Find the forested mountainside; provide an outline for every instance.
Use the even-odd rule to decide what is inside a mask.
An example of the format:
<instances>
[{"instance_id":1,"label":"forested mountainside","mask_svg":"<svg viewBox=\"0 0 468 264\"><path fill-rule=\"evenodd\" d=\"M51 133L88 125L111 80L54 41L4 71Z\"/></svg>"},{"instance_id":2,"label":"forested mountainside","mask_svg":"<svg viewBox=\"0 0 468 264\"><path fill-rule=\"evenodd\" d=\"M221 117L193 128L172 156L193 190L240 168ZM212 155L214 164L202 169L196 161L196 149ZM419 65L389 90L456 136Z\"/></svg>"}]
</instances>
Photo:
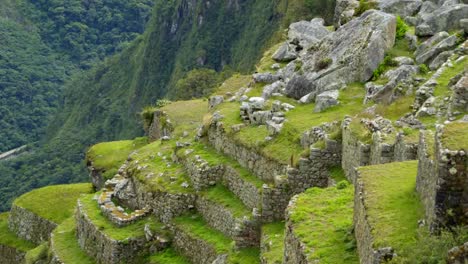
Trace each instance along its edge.
<instances>
[{"instance_id":1,"label":"forested mountainside","mask_svg":"<svg viewBox=\"0 0 468 264\"><path fill-rule=\"evenodd\" d=\"M152 104L164 97L179 98L176 87L183 85L183 81L198 72L207 73L210 80L214 80L214 85L234 72L250 72L267 45L282 38L283 30L290 22L305 18L311 18L318 14L330 19L333 15L334 1L325 0L317 1L306 0L217 1L176 0L172 1L156 0L145 32L129 44L121 44L134 34L128 31L142 29L136 21L129 23L128 18L142 18L135 14L145 14L148 1L126 1L128 5L117 5L117 1L106 1L99 5L100 1L93 1L94 6L86 5L87 1L74 4L70 1L36 1L29 14L37 27L36 33L47 47L67 58L76 67L87 68L94 57L99 58L123 48L117 55L110 57L88 70L76 74L65 82L64 86L56 87L61 93L58 109L40 142L35 143L29 153L12 160L0 162L0 168L3 172L0 187L0 211L8 209L13 198L33 188L50 184L76 182L86 180L83 159L85 149L95 142L135 137L144 134L137 122L139 113L144 106ZM119 15L108 15L112 10L125 12L123 25ZM121 33L109 38L109 32ZM113 24L124 28L109 29ZM98 15L93 15L92 9L97 11ZM72 6L71 11L63 6ZM108 22L109 17L117 20Z\"/></svg>"},{"instance_id":2,"label":"forested mountainside","mask_svg":"<svg viewBox=\"0 0 468 264\"><path fill-rule=\"evenodd\" d=\"M58 104L58 99L61 95L64 83L76 70L88 68L94 63L119 50L143 31L151 10L152 0L118 1L48 1L8 0L1 3L0 10L0 109L0 152L5 151L38 140L43 133L44 128Z\"/></svg>"}]
</instances>

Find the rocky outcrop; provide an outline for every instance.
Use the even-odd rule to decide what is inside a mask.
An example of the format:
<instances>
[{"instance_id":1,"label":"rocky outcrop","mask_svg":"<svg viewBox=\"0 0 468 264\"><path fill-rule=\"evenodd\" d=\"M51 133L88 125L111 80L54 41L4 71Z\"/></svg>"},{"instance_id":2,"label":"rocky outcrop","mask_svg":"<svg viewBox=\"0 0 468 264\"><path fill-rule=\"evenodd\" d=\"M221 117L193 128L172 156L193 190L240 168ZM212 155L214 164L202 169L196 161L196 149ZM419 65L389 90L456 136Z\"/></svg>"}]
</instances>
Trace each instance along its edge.
<instances>
[{"instance_id":1,"label":"rocky outcrop","mask_svg":"<svg viewBox=\"0 0 468 264\"><path fill-rule=\"evenodd\" d=\"M23 263L26 253L19 250L15 248L4 245L0 245L0 264L2 264Z\"/></svg>"},{"instance_id":2,"label":"rocky outcrop","mask_svg":"<svg viewBox=\"0 0 468 264\"><path fill-rule=\"evenodd\" d=\"M339 104L338 98L339 96L339 91L337 90L333 90L331 91L327 91L322 93L318 95L317 96L315 101L316 103L314 110L314 112L321 112L331 107Z\"/></svg>"},{"instance_id":3,"label":"rocky outcrop","mask_svg":"<svg viewBox=\"0 0 468 264\"><path fill-rule=\"evenodd\" d=\"M440 53L453 49L457 44L457 37L454 35L450 36L447 32L440 32L435 35L427 40L419 46L415 53L417 63L420 64L424 63L429 65Z\"/></svg>"},{"instance_id":4,"label":"rocky outcrop","mask_svg":"<svg viewBox=\"0 0 468 264\"><path fill-rule=\"evenodd\" d=\"M19 237L37 244L48 241L51 233L57 226L57 224L46 219L26 209L13 204L10 212L9 223L9 229L13 232Z\"/></svg>"},{"instance_id":5,"label":"rocky outcrop","mask_svg":"<svg viewBox=\"0 0 468 264\"><path fill-rule=\"evenodd\" d=\"M403 18L416 15L420 9L423 2L422 0L377 0L379 9L385 12L401 16Z\"/></svg>"},{"instance_id":6,"label":"rocky outcrop","mask_svg":"<svg viewBox=\"0 0 468 264\"><path fill-rule=\"evenodd\" d=\"M165 112L160 110L156 110L153 114L153 118L151 123L148 129L148 137L150 141L154 141L160 139L164 137L170 137L173 130L173 128L171 122L169 118Z\"/></svg>"},{"instance_id":7,"label":"rocky outcrop","mask_svg":"<svg viewBox=\"0 0 468 264\"><path fill-rule=\"evenodd\" d=\"M286 87L286 94L291 97L298 99L312 92L318 94L324 91L338 89L344 85L349 83L358 81L363 82L369 80L375 70L383 59L386 51L393 47L395 39L396 20L394 16L380 11L371 10L366 12L360 17L353 20L341 27L336 31L328 35L319 43L311 47L303 57L303 64L302 69L304 74L300 75L296 73Z\"/></svg>"},{"instance_id":8,"label":"rocky outcrop","mask_svg":"<svg viewBox=\"0 0 468 264\"><path fill-rule=\"evenodd\" d=\"M443 31L448 31L458 29L462 29L462 25L461 20L466 18L468 11L468 4L461 4L455 3L458 1L448 1L442 5L438 7L434 7L426 9L422 8L419 17L421 21L416 28L416 35L421 36L429 36L433 35L438 32Z\"/></svg>"},{"instance_id":9,"label":"rocky outcrop","mask_svg":"<svg viewBox=\"0 0 468 264\"><path fill-rule=\"evenodd\" d=\"M335 28L339 28L340 26L345 24L349 22L353 17L355 13L355 11L359 6L359 1L357 0L337 0L334 13L334 17L333 24Z\"/></svg>"}]
</instances>

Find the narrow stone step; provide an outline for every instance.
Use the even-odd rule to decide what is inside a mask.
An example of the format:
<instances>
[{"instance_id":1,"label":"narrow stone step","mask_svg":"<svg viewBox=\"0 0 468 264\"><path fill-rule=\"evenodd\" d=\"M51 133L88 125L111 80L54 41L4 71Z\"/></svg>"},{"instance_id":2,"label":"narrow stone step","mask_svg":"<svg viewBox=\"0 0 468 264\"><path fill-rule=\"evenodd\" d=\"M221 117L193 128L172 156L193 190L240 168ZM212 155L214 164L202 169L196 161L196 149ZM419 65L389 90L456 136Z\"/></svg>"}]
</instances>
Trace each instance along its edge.
<instances>
[{"instance_id":1,"label":"narrow stone step","mask_svg":"<svg viewBox=\"0 0 468 264\"><path fill-rule=\"evenodd\" d=\"M135 222L127 226L119 227L110 222L101 212L96 200L98 195L93 194L84 196L79 199L75 217L77 229L77 236L80 246L86 254L94 258L99 263L140 263L148 255L151 247L155 247L159 249L163 249L169 245L169 241L167 231L163 230L164 226L152 217L148 217Z\"/></svg>"},{"instance_id":2,"label":"narrow stone step","mask_svg":"<svg viewBox=\"0 0 468 264\"><path fill-rule=\"evenodd\" d=\"M52 258L49 264L74 264L72 263L88 264L97 263L81 249L76 236L76 225L74 217L72 217L66 220L55 229L51 236L50 245L50 250L52 254Z\"/></svg>"},{"instance_id":3,"label":"narrow stone step","mask_svg":"<svg viewBox=\"0 0 468 264\"><path fill-rule=\"evenodd\" d=\"M260 238L260 215L253 215L253 212L243 205L241 201L231 192L224 186L219 185L210 188L205 191L200 192L196 204L196 208L210 227L220 231L225 235L231 238L235 241L236 247L241 248L250 247L254 246L258 247Z\"/></svg>"},{"instance_id":4,"label":"narrow stone step","mask_svg":"<svg viewBox=\"0 0 468 264\"><path fill-rule=\"evenodd\" d=\"M194 214L175 218L173 221L172 229L174 236L172 245L176 251L182 254L194 264L205 264L212 263L215 261L221 261L218 263L224 263L232 249L233 240L226 236L222 233L212 228L204 221L202 215Z\"/></svg>"}]
</instances>

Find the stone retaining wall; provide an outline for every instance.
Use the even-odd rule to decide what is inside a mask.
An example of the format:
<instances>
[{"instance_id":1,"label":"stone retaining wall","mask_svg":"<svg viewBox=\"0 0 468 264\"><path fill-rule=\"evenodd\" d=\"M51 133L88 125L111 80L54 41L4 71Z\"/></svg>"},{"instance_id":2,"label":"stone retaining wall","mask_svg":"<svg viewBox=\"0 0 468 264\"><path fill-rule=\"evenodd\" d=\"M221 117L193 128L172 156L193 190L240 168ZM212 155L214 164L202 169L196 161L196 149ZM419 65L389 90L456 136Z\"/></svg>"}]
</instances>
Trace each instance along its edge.
<instances>
[{"instance_id":1,"label":"stone retaining wall","mask_svg":"<svg viewBox=\"0 0 468 264\"><path fill-rule=\"evenodd\" d=\"M396 139L394 146L394 156L393 161L398 162L410 160L414 160L418 159L418 145L420 145L416 142L409 142L406 138L403 133L398 133Z\"/></svg>"},{"instance_id":2,"label":"stone retaining wall","mask_svg":"<svg viewBox=\"0 0 468 264\"><path fill-rule=\"evenodd\" d=\"M18 250L19 249L14 248L4 245L0 245L0 264L2 264L23 263L26 253Z\"/></svg>"},{"instance_id":3,"label":"stone retaining wall","mask_svg":"<svg viewBox=\"0 0 468 264\"><path fill-rule=\"evenodd\" d=\"M244 217L251 217L249 218L238 218L233 215L231 211L228 210L223 206L213 202L201 196L199 196L196 202L196 209L203 217L208 224L213 228L220 231L227 236L232 238L236 243L236 247L240 248L249 247L255 247L259 245L260 229L259 221L248 215Z\"/></svg>"},{"instance_id":4,"label":"stone retaining wall","mask_svg":"<svg viewBox=\"0 0 468 264\"><path fill-rule=\"evenodd\" d=\"M225 166L223 175L222 176L222 181L221 183L225 186L241 200L247 207L251 209L255 208L259 208L262 202L262 190L252 183L248 181L243 179L235 169L229 166Z\"/></svg>"},{"instance_id":5,"label":"stone retaining wall","mask_svg":"<svg viewBox=\"0 0 468 264\"><path fill-rule=\"evenodd\" d=\"M106 263L110 264L117 263L140 263L141 259L139 258L148 254L149 252L146 246L147 242L145 237L137 238L129 238L124 241L118 241L111 238L96 227L86 213L80 201L79 200L75 216L76 220L78 242L80 246L86 254L96 259L97 263Z\"/></svg>"},{"instance_id":6,"label":"stone retaining wall","mask_svg":"<svg viewBox=\"0 0 468 264\"><path fill-rule=\"evenodd\" d=\"M209 264L214 263L215 260L225 259L227 257L222 254L218 254L215 248L204 240L194 237L180 228L173 226L172 229L174 236L172 244L174 248L188 259L193 263L200 264ZM218 263L226 263L224 262L215 262Z\"/></svg>"},{"instance_id":7,"label":"stone retaining wall","mask_svg":"<svg viewBox=\"0 0 468 264\"><path fill-rule=\"evenodd\" d=\"M48 241L51 233L57 226L57 224L39 216L36 214L28 210L13 204L10 212L9 221L9 229L13 232L20 238L30 241L34 243L39 244L45 241Z\"/></svg>"},{"instance_id":8,"label":"stone retaining wall","mask_svg":"<svg viewBox=\"0 0 468 264\"><path fill-rule=\"evenodd\" d=\"M393 161L394 159L394 145L392 144L387 143L383 142L382 136L380 132L378 131L372 134L372 143L370 146L370 153L369 164L373 165L378 164L389 163Z\"/></svg>"},{"instance_id":9,"label":"stone retaining wall","mask_svg":"<svg viewBox=\"0 0 468 264\"><path fill-rule=\"evenodd\" d=\"M346 122L343 122L342 143L342 167L348 180L354 184L355 184L356 180L356 173L355 169L360 166L364 166L369 165L370 161L370 146L359 141L352 133Z\"/></svg>"},{"instance_id":10,"label":"stone retaining wall","mask_svg":"<svg viewBox=\"0 0 468 264\"><path fill-rule=\"evenodd\" d=\"M284 255L283 264L308 264L306 253L304 252L305 246L301 241L295 234L294 229L294 225L290 219L290 215L289 212L286 212L286 226L284 246ZM294 207L296 197L292 197L290 204L289 202L289 207Z\"/></svg>"}]
</instances>

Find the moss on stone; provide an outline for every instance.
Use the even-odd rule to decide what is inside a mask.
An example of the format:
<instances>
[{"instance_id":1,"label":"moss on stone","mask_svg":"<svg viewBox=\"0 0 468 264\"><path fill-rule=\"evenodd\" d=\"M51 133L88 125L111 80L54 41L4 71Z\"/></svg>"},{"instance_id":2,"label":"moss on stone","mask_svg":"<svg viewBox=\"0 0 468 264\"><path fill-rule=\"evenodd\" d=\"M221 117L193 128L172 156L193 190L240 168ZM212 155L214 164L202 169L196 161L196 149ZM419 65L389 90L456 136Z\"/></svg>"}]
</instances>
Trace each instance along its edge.
<instances>
[{"instance_id":1,"label":"moss on stone","mask_svg":"<svg viewBox=\"0 0 468 264\"><path fill-rule=\"evenodd\" d=\"M290 219L294 228L293 232L305 246L304 250L310 262L319 261L322 263L359 263L354 237L351 232L353 225L353 213L354 189L352 185L347 184L339 188L333 187L324 189L320 188L312 188L299 195L294 206L291 210L290 215Z\"/></svg>"},{"instance_id":2,"label":"moss on stone","mask_svg":"<svg viewBox=\"0 0 468 264\"><path fill-rule=\"evenodd\" d=\"M95 262L91 257L87 256L85 252L81 249L78 243L76 236L76 230L75 221L74 217L71 217L58 226L56 230L54 230L52 238L53 251L62 262L66 263L70 263L91 264Z\"/></svg>"},{"instance_id":3,"label":"moss on stone","mask_svg":"<svg viewBox=\"0 0 468 264\"><path fill-rule=\"evenodd\" d=\"M265 260L267 264L268 263L276 264L278 263L282 263L283 259L284 248L285 228L285 222L273 222L275 223L270 223L262 226L262 247L261 258Z\"/></svg>"},{"instance_id":4,"label":"moss on stone","mask_svg":"<svg viewBox=\"0 0 468 264\"><path fill-rule=\"evenodd\" d=\"M21 207L30 211L41 217L53 222L59 224L66 219L72 216L76 205L77 199L83 194L92 192L92 186L88 183L82 183L80 184L56 185L34 190L21 196L14 201L14 205Z\"/></svg>"},{"instance_id":5,"label":"moss on stone","mask_svg":"<svg viewBox=\"0 0 468 264\"><path fill-rule=\"evenodd\" d=\"M174 249L170 248L169 248L159 252L158 252L149 257L149 264L189 264L190 262L185 257L178 254Z\"/></svg>"},{"instance_id":6,"label":"moss on stone","mask_svg":"<svg viewBox=\"0 0 468 264\"><path fill-rule=\"evenodd\" d=\"M18 238L15 234L16 233L11 232L8 227L8 220L9 214L7 213L1 213L0 216L0 245L11 247L23 252L26 252L35 248L35 245L31 242L24 240Z\"/></svg>"},{"instance_id":7,"label":"moss on stone","mask_svg":"<svg viewBox=\"0 0 468 264\"><path fill-rule=\"evenodd\" d=\"M92 162L95 169L102 171L102 174L105 179L109 179L113 177L117 172L119 168L124 162L128 157L131 152L147 144L147 138L137 138L133 140L126 140L100 143L91 147L87 153L87 160Z\"/></svg>"},{"instance_id":8,"label":"moss on stone","mask_svg":"<svg viewBox=\"0 0 468 264\"><path fill-rule=\"evenodd\" d=\"M442 137L442 144L443 148L447 148L451 150L468 150L468 123L464 122L453 122L446 125L443 130Z\"/></svg>"},{"instance_id":9,"label":"moss on stone","mask_svg":"<svg viewBox=\"0 0 468 264\"><path fill-rule=\"evenodd\" d=\"M173 222L177 227L181 229L185 232L196 238L203 240L209 244L215 249L217 253L229 253L231 250L233 244L232 240L224 235L219 231L213 229L208 226L201 216L197 214L187 215L175 218Z\"/></svg>"},{"instance_id":10,"label":"moss on stone","mask_svg":"<svg viewBox=\"0 0 468 264\"><path fill-rule=\"evenodd\" d=\"M148 217L140 220L130 225L122 227L116 227L107 217L103 215L94 197L97 194L90 194L92 195L87 195L80 198L83 207L84 213L88 216L95 227L107 235L111 238L115 240L121 241L125 241L131 238L138 238L144 236L144 226L148 223L153 230L162 230L163 225L152 217Z\"/></svg>"},{"instance_id":11,"label":"moss on stone","mask_svg":"<svg viewBox=\"0 0 468 264\"><path fill-rule=\"evenodd\" d=\"M201 196L217 204L219 204L226 208L236 217L240 218L245 216L250 217L252 213L231 191L222 185L218 185L200 193Z\"/></svg>"},{"instance_id":12,"label":"moss on stone","mask_svg":"<svg viewBox=\"0 0 468 264\"><path fill-rule=\"evenodd\" d=\"M416 178L418 165L417 161L408 161L363 167L359 168L359 170L366 195L365 202L367 211L368 219L373 231L374 243L374 248L391 246L398 252L414 243L418 228L418 220L424 219L424 212L418 196L415 190L416 186Z\"/></svg>"}]
</instances>

